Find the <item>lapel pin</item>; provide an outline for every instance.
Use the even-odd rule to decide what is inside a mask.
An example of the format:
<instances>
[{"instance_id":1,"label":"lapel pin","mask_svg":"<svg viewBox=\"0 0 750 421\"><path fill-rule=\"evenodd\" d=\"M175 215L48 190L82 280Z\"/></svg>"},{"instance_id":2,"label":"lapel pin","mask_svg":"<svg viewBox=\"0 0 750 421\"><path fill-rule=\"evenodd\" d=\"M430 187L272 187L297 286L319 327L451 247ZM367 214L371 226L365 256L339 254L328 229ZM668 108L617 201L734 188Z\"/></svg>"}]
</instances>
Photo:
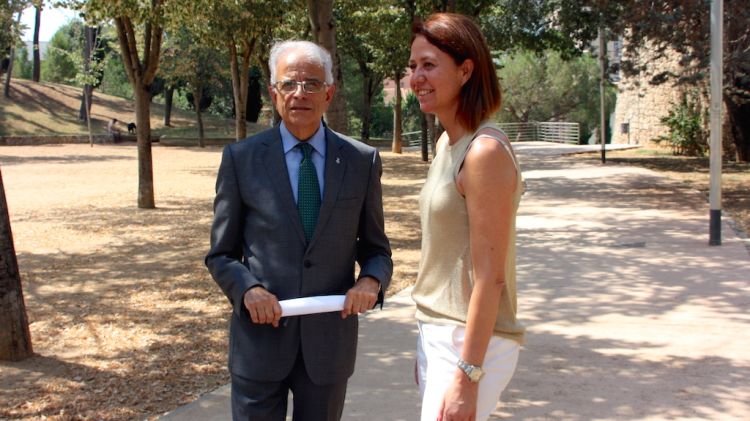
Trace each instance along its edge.
<instances>
[{"instance_id":1,"label":"lapel pin","mask_svg":"<svg viewBox=\"0 0 750 421\"><path fill-rule=\"evenodd\" d=\"M337 163L335 164L340 164L340 159L341 158L337 157L335 162Z\"/></svg>"}]
</instances>

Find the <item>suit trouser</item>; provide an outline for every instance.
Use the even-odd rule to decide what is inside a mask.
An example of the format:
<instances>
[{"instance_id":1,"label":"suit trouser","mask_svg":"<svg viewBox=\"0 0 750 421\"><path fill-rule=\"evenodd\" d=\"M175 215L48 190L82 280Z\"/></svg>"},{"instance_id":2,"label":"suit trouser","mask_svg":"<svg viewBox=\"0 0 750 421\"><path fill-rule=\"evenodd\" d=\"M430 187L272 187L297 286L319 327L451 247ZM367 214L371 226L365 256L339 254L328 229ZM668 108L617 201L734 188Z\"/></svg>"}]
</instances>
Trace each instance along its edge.
<instances>
[{"instance_id":1,"label":"suit trouser","mask_svg":"<svg viewBox=\"0 0 750 421\"><path fill-rule=\"evenodd\" d=\"M433 421L437 420L443 397L454 379L457 368L457 362L461 354L465 337L465 327L456 325L443 325L420 322L417 348L418 378L422 400L421 421ZM491 336L482 367L485 374L479 383L477 404L476 421L487 420L497 404L501 393L509 382L516 368L520 350L517 342L496 336Z\"/></svg>"},{"instance_id":2,"label":"suit trouser","mask_svg":"<svg viewBox=\"0 0 750 421\"><path fill-rule=\"evenodd\" d=\"M294 367L286 379L278 382L265 382L248 379L232 374L232 384L231 397L233 421L284 421L286 417L288 396L290 389L293 395L293 421L337 421L341 419L346 392L347 380L338 383L327 385L317 385L309 377L306 370L300 347Z\"/></svg>"}]
</instances>

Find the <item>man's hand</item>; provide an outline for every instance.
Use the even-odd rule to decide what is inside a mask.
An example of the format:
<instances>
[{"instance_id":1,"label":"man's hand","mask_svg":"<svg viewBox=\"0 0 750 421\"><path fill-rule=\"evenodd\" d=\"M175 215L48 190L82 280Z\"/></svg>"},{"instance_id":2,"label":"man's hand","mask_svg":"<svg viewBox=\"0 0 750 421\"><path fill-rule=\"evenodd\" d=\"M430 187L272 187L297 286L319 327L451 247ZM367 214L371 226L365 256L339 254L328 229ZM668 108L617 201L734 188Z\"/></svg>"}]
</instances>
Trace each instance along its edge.
<instances>
[{"instance_id":1,"label":"man's hand","mask_svg":"<svg viewBox=\"0 0 750 421\"><path fill-rule=\"evenodd\" d=\"M376 303L380 286L379 281L371 277L363 277L358 279L354 286L347 292L344 307L341 313L342 318L348 317L349 315L363 313L372 308Z\"/></svg>"},{"instance_id":2,"label":"man's hand","mask_svg":"<svg viewBox=\"0 0 750 421\"><path fill-rule=\"evenodd\" d=\"M255 287L246 291L243 298L243 302L251 317L252 322L258 324L271 324L277 328L281 317L282 311L281 307L276 296L272 294L262 287Z\"/></svg>"}]
</instances>

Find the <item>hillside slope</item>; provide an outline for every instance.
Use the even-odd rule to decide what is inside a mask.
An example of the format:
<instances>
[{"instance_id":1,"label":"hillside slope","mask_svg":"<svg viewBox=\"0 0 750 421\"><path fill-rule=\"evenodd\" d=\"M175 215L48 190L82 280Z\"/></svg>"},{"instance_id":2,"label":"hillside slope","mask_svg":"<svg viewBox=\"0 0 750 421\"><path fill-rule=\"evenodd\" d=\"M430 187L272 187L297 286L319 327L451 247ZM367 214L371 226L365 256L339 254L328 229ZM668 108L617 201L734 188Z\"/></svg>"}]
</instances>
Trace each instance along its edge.
<instances>
[{"instance_id":1,"label":"hillside slope","mask_svg":"<svg viewBox=\"0 0 750 421\"><path fill-rule=\"evenodd\" d=\"M46 135L65 134L88 134L88 128L78 120L82 92L80 88L64 85L44 82L36 83L28 80L12 79L10 100L0 94L0 136ZM135 121L134 105L132 100L104 94L95 91L93 95L92 114L92 131L96 134L106 133L107 124L113 117L124 123L120 128L124 132L126 123ZM230 136L234 135L234 120L204 115L204 123L208 132L217 133ZM172 127L182 132L196 125L194 113L173 108L171 123ZM159 131L165 129L163 122L164 107L160 104L151 103L151 129ZM252 124L248 123L248 133L254 132L251 128Z\"/></svg>"}]
</instances>

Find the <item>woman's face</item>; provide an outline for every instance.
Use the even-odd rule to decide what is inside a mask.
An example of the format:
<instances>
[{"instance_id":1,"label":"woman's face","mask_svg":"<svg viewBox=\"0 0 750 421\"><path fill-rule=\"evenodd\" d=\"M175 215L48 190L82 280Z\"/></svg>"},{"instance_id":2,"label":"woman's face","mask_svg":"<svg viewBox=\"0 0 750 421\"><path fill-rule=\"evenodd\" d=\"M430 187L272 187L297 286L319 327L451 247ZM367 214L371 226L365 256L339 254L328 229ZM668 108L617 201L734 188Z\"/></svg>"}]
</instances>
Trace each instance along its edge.
<instances>
[{"instance_id":1,"label":"woman's face","mask_svg":"<svg viewBox=\"0 0 750 421\"><path fill-rule=\"evenodd\" d=\"M424 36L418 35L414 40L411 46L411 53L409 61L409 66L412 72L410 83L410 87L419 100L420 108L423 112L447 116L451 113L455 114L458 107L461 88L471 75L470 59L460 65L456 65L452 57L432 44Z\"/></svg>"}]
</instances>

